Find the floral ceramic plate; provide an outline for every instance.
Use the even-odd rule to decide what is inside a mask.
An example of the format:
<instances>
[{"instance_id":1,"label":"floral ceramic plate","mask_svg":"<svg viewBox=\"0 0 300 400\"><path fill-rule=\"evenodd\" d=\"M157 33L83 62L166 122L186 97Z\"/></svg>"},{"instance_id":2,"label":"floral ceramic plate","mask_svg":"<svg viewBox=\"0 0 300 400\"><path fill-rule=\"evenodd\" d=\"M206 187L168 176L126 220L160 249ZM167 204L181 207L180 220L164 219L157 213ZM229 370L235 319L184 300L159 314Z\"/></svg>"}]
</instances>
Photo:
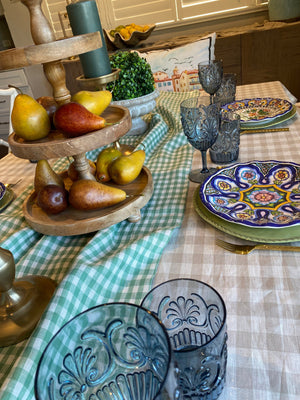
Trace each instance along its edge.
<instances>
[{"instance_id":1,"label":"floral ceramic plate","mask_svg":"<svg viewBox=\"0 0 300 400\"><path fill-rule=\"evenodd\" d=\"M296 225L300 223L300 165L288 162L268 161L252 161L252 162L236 164L224 168L218 171L207 179L201 187L199 194L202 202L208 210L223 219L228 221L233 222L251 227L259 227L278 228Z\"/></svg>"},{"instance_id":2,"label":"floral ceramic plate","mask_svg":"<svg viewBox=\"0 0 300 400\"><path fill-rule=\"evenodd\" d=\"M5 189L4 192L3 192L2 187L2 183L0 186L1 186L0 193L3 193L3 194L2 198L0 194L0 212L1 212L14 200L15 196L13 190L8 187L6 187L3 185Z\"/></svg>"},{"instance_id":3,"label":"floral ceramic plate","mask_svg":"<svg viewBox=\"0 0 300 400\"><path fill-rule=\"evenodd\" d=\"M290 226L283 228L273 229L275 228L259 227L254 229L248 226L227 221L211 212L203 205L199 195L199 188L197 188L194 193L194 207L199 216L206 222L215 228L232 236L257 243L283 243L300 241L300 232L299 225Z\"/></svg>"},{"instance_id":4,"label":"floral ceramic plate","mask_svg":"<svg viewBox=\"0 0 300 400\"><path fill-rule=\"evenodd\" d=\"M2 200L2 198L3 198L6 191L6 189L5 185L1 182L0 183L0 200Z\"/></svg>"},{"instance_id":5,"label":"floral ceramic plate","mask_svg":"<svg viewBox=\"0 0 300 400\"><path fill-rule=\"evenodd\" d=\"M235 101L222 106L222 113L233 111L239 115L240 115L241 125L243 127L248 126L273 122L291 112L293 108L293 104L288 101L284 99L270 98L256 98L252 99L239 100Z\"/></svg>"}]
</instances>

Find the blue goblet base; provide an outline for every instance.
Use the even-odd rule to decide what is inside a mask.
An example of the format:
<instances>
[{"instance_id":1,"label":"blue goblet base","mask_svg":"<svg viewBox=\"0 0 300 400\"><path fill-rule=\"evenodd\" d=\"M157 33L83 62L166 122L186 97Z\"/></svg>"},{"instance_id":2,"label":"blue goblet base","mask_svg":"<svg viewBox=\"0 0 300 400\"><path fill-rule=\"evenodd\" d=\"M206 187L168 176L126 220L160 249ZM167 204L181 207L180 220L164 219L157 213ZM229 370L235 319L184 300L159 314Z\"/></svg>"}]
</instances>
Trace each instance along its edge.
<instances>
[{"instance_id":1,"label":"blue goblet base","mask_svg":"<svg viewBox=\"0 0 300 400\"><path fill-rule=\"evenodd\" d=\"M202 184L205 180L207 178L213 174L217 171L217 168L211 168L206 172L202 172L202 169L200 169L192 170L189 174L189 180L193 182Z\"/></svg>"}]
</instances>

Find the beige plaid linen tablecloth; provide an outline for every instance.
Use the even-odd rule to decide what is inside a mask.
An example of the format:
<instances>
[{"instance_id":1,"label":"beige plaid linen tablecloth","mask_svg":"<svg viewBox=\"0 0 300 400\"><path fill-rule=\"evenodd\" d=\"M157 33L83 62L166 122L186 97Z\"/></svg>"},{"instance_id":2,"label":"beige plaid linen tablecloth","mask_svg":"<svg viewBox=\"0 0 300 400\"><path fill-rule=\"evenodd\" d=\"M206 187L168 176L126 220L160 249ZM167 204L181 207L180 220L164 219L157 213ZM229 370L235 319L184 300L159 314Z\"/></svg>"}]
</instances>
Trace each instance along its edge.
<instances>
[{"instance_id":1,"label":"beige plaid linen tablecloth","mask_svg":"<svg viewBox=\"0 0 300 400\"><path fill-rule=\"evenodd\" d=\"M219 231L201 219L193 205L193 196L198 184L190 183L183 223L181 227L175 230L162 256L155 277L154 285L176 277L190 277L206 282L212 286L221 294L227 306L228 350L227 384L219 400L300 400L300 342L299 338L300 302L300 275L299 271L300 253L273 251L256 251L248 255L234 255L214 245L216 237L229 241L240 243L244 241ZM271 160L300 162L300 108L297 115L289 123L289 132L276 132L260 134L244 134L241 138L239 162L254 160ZM9 155L7 161L6 177L12 183L22 176L22 180L13 188L18 196L32 183L35 165ZM281 97L296 102L279 81L237 87L237 99L260 97ZM201 166L200 153L195 150L193 164L193 168ZM0 391L0 399L21 400L21 398L10 398ZM35 371L31 371L33 380ZM300 245L300 241L293 244Z\"/></svg>"},{"instance_id":2,"label":"beige plaid linen tablecloth","mask_svg":"<svg viewBox=\"0 0 300 400\"><path fill-rule=\"evenodd\" d=\"M237 255L224 250L215 244L215 239L218 238L235 243L246 243L244 241L217 230L201 219L195 210L193 204L193 194L198 185L191 182L189 190L186 209L183 224L164 252L156 275L155 284L178 277L194 278L210 284L221 294L227 307L228 347L227 384L219 400L300 400L300 394L300 259L300 253L273 251L255 251L247 255ZM239 163L254 160L271 160L300 162L300 108L297 116L289 125L290 131L255 134L245 134L241 136ZM275 97L293 100L283 87L280 82L268 82L237 87L237 99L260 97ZM199 168L201 164L200 152L194 152L193 168ZM300 241L292 244L300 245Z\"/></svg>"}]
</instances>

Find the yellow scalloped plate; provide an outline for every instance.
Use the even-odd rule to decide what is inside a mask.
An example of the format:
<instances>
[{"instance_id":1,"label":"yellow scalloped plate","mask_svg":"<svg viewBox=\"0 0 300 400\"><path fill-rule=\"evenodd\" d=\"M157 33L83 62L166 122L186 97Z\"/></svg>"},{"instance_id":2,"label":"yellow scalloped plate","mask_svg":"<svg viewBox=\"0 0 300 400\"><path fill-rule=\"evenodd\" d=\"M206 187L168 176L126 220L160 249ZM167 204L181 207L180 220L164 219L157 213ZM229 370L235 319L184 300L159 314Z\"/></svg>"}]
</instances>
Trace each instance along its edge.
<instances>
[{"instance_id":1,"label":"yellow scalloped plate","mask_svg":"<svg viewBox=\"0 0 300 400\"><path fill-rule=\"evenodd\" d=\"M153 31L157 25L153 24L149 24L149 28L148 30L144 32L138 31L133 31L130 38L126 40L121 36L119 32L116 32L114 37L110 35L109 30L104 30L104 32L108 40L116 47L121 49L123 48L132 47L136 46L139 42L147 39Z\"/></svg>"}]
</instances>

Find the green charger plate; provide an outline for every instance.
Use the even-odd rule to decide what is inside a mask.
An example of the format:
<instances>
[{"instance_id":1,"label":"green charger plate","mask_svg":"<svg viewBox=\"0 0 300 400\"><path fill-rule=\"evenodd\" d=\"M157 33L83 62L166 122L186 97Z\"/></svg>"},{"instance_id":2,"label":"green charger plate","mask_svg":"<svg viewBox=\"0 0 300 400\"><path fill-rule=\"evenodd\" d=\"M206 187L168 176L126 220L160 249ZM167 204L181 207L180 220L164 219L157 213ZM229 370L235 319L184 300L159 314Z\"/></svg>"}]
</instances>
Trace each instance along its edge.
<instances>
[{"instance_id":1,"label":"green charger plate","mask_svg":"<svg viewBox=\"0 0 300 400\"><path fill-rule=\"evenodd\" d=\"M193 200L196 211L202 219L219 230L239 238L256 242L267 243L282 243L300 241L300 225L281 228L269 228L251 227L245 226L224 220L211 212L204 206L200 198L199 193L200 185L195 191Z\"/></svg>"},{"instance_id":2,"label":"green charger plate","mask_svg":"<svg viewBox=\"0 0 300 400\"><path fill-rule=\"evenodd\" d=\"M3 197L0 201L0 212L1 212L12 202L15 197L13 190L8 187L7 186Z\"/></svg>"}]
</instances>

